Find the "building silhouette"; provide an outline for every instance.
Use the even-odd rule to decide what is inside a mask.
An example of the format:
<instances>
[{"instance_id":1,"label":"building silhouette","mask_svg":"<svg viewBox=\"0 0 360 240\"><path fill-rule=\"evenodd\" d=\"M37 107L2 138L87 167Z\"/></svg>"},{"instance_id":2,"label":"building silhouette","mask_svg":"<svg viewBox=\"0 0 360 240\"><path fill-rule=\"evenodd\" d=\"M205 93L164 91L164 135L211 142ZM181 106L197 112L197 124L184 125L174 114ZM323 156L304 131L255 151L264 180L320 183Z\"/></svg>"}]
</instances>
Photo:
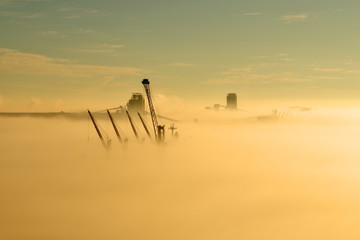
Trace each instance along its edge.
<instances>
[{"instance_id":1,"label":"building silhouette","mask_svg":"<svg viewBox=\"0 0 360 240\"><path fill-rule=\"evenodd\" d=\"M135 113L135 112L139 112L141 113L145 111L145 100L141 93L133 93L131 98L128 102L127 105L127 111Z\"/></svg>"},{"instance_id":2,"label":"building silhouette","mask_svg":"<svg viewBox=\"0 0 360 240\"><path fill-rule=\"evenodd\" d=\"M237 108L237 97L236 93L228 93L227 96L227 102L226 109L231 110L236 110Z\"/></svg>"}]
</instances>

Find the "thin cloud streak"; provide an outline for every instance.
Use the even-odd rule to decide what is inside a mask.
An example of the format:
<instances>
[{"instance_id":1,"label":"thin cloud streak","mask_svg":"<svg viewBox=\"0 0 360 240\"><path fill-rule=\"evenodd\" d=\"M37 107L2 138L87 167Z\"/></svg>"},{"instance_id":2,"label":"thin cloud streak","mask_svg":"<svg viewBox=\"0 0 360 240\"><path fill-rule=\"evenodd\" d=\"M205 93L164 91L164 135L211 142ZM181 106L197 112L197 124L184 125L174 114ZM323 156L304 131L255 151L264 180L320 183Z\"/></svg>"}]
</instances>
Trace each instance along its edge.
<instances>
[{"instance_id":1,"label":"thin cloud streak","mask_svg":"<svg viewBox=\"0 0 360 240\"><path fill-rule=\"evenodd\" d=\"M42 13L36 13L31 15L25 16L24 16L21 18L28 19L34 19L42 17L44 14Z\"/></svg>"},{"instance_id":2,"label":"thin cloud streak","mask_svg":"<svg viewBox=\"0 0 360 240\"><path fill-rule=\"evenodd\" d=\"M82 78L110 76L121 76L125 75L130 76L139 76L144 70L131 67L115 67L92 65L71 64L67 59L57 59L37 54L25 53L11 49L0 49L0 71L4 73L31 75L47 75L67 77L78 77Z\"/></svg>"},{"instance_id":3,"label":"thin cloud streak","mask_svg":"<svg viewBox=\"0 0 360 240\"><path fill-rule=\"evenodd\" d=\"M178 62L180 63L172 63L167 65L171 66L184 67L192 67L197 65L189 63L184 63Z\"/></svg>"},{"instance_id":4,"label":"thin cloud streak","mask_svg":"<svg viewBox=\"0 0 360 240\"><path fill-rule=\"evenodd\" d=\"M311 79L326 80L342 80L345 79L340 77L324 76L309 76L306 78Z\"/></svg>"},{"instance_id":5,"label":"thin cloud streak","mask_svg":"<svg viewBox=\"0 0 360 240\"><path fill-rule=\"evenodd\" d=\"M306 21L308 19L309 15L305 13L299 13L301 14L287 15L281 16L281 18L280 19L286 23L305 22L303 21Z\"/></svg>"},{"instance_id":6,"label":"thin cloud streak","mask_svg":"<svg viewBox=\"0 0 360 240\"><path fill-rule=\"evenodd\" d=\"M261 15L264 13L256 12L249 12L247 13L242 14L245 16L256 16Z\"/></svg>"},{"instance_id":7,"label":"thin cloud streak","mask_svg":"<svg viewBox=\"0 0 360 240\"><path fill-rule=\"evenodd\" d=\"M345 70L341 68L314 68L315 71L324 72L342 72Z\"/></svg>"},{"instance_id":8,"label":"thin cloud streak","mask_svg":"<svg viewBox=\"0 0 360 240\"><path fill-rule=\"evenodd\" d=\"M253 56L249 58L254 59L262 60L267 59L272 59L284 61L286 62L293 61L294 59L287 57L290 55L286 53L280 53L275 55L269 56Z\"/></svg>"},{"instance_id":9,"label":"thin cloud streak","mask_svg":"<svg viewBox=\"0 0 360 240\"><path fill-rule=\"evenodd\" d=\"M62 34L56 31L50 30L48 31L44 31L38 32L42 35L47 36L59 37L63 38L68 37L64 34Z\"/></svg>"},{"instance_id":10,"label":"thin cloud streak","mask_svg":"<svg viewBox=\"0 0 360 240\"><path fill-rule=\"evenodd\" d=\"M251 66L240 68L232 68L220 73L220 75L218 78L214 78L201 82L202 84L209 85L237 84L256 85L261 85L274 83L279 82L287 83L304 82L308 82L312 80L294 72L286 72L264 73L260 69L256 69L262 66L261 65L255 66Z\"/></svg>"},{"instance_id":11,"label":"thin cloud streak","mask_svg":"<svg viewBox=\"0 0 360 240\"><path fill-rule=\"evenodd\" d=\"M80 48L76 49L71 48L67 49L67 50L75 52L95 53L113 53L117 50L125 47L125 45L117 44L100 44L102 45L90 46L89 46L85 48Z\"/></svg>"},{"instance_id":12,"label":"thin cloud streak","mask_svg":"<svg viewBox=\"0 0 360 240\"><path fill-rule=\"evenodd\" d=\"M0 6L8 6L15 5L19 3L26 2L46 2L50 0L0 0Z\"/></svg>"}]
</instances>

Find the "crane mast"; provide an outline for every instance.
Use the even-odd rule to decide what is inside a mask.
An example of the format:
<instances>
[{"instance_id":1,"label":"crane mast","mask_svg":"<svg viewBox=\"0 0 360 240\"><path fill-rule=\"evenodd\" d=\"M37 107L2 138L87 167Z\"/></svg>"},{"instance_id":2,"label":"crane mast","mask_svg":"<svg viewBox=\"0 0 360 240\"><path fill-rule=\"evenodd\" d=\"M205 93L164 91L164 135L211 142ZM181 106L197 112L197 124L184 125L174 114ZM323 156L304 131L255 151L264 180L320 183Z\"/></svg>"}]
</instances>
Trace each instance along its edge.
<instances>
[{"instance_id":1,"label":"crane mast","mask_svg":"<svg viewBox=\"0 0 360 240\"><path fill-rule=\"evenodd\" d=\"M154 132L155 139L160 142L163 142L164 140L164 126L158 124L157 118L153 104L150 89L150 83L148 79L143 79L142 83L144 87L148 100L149 107L150 113L152 120Z\"/></svg>"}]
</instances>

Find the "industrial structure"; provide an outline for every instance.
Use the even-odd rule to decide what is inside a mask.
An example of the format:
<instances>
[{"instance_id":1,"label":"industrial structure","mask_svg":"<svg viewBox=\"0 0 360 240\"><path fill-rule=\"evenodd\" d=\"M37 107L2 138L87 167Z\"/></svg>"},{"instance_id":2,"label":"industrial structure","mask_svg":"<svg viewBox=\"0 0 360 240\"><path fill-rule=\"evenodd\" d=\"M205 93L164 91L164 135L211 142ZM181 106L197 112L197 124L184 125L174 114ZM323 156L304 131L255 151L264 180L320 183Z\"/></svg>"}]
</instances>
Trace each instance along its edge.
<instances>
[{"instance_id":1,"label":"industrial structure","mask_svg":"<svg viewBox=\"0 0 360 240\"><path fill-rule=\"evenodd\" d=\"M142 94L140 93L133 93L131 99L128 101L127 106L127 110L132 113L134 113L138 112L143 113L145 110L145 100Z\"/></svg>"},{"instance_id":2,"label":"industrial structure","mask_svg":"<svg viewBox=\"0 0 360 240\"><path fill-rule=\"evenodd\" d=\"M117 126L109 110L108 109L106 110L111 122L117 136L119 141L122 143L123 143L123 141L122 137L121 137Z\"/></svg>"},{"instance_id":3,"label":"industrial structure","mask_svg":"<svg viewBox=\"0 0 360 240\"><path fill-rule=\"evenodd\" d=\"M228 110L238 110L237 107L237 94L235 93L228 93L226 99L226 106L219 104L214 104L213 107L206 107L207 110L213 110L218 111L223 109Z\"/></svg>"},{"instance_id":4,"label":"industrial structure","mask_svg":"<svg viewBox=\"0 0 360 240\"><path fill-rule=\"evenodd\" d=\"M227 102L226 109L231 110L236 110L237 108L237 97L236 93L228 93L227 96Z\"/></svg>"},{"instance_id":5,"label":"industrial structure","mask_svg":"<svg viewBox=\"0 0 360 240\"><path fill-rule=\"evenodd\" d=\"M143 79L142 83L144 87L148 99L148 103L151 117L153 125L155 139L159 142L164 142L165 136L165 126L163 125L159 125L157 119L157 118L153 104L151 94L150 87L150 83L148 79Z\"/></svg>"},{"instance_id":6,"label":"industrial structure","mask_svg":"<svg viewBox=\"0 0 360 240\"><path fill-rule=\"evenodd\" d=\"M107 141L104 140L103 134L100 129L99 126L96 121L94 117L93 118L93 114L89 111L91 110L87 110L88 113L94 126L99 137L104 147L108 149L109 147L110 149L111 142L111 138L110 140L107 136Z\"/></svg>"},{"instance_id":7,"label":"industrial structure","mask_svg":"<svg viewBox=\"0 0 360 240\"><path fill-rule=\"evenodd\" d=\"M144 128L147 135L151 140L152 138L150 132L142 115L150 115L154 131L154 138L157 142L162 143L165 141L165 125L159 125L157 117L153 103L150 88L150 83L148 79L143 79L142 83L144 87L147 97L148 104L150 113L145 111L145 99L141 93L133 93L131 98L125 106L121 106L96 112L97 116L100 117L101 112L106 112L110 120L119 142L124 143L128 142L126 136L122 137L120 133L120 129L117 125L113 116L110 112L110 110L116 110L115 115L119 118L124 118L123 116L125 115L137 140L141 140L139 134L138 129L134 120L133 116L137 114L141 123ZM88 110L88 114L101 141L105 148L109 149L111 140L109 138L107 134L96 121L93 114ZM173 124L170 128L173 133L176 128ZM159 118L162 118L170 120L169 118L159 116ZM106 142L104 138L105 134L108 137Z\"/></svg>"},{"instance_id":8,"label":"industrial structure","mask_svg":"<svg viewBox=\"0 0 360 240\"><path fill-rule=\"evenodd\" d=\"M149 138L151 139L151 135L149 130L143 118L139 112L137 112L138 115L145 130Z\"/></svg>"}]
</instances>

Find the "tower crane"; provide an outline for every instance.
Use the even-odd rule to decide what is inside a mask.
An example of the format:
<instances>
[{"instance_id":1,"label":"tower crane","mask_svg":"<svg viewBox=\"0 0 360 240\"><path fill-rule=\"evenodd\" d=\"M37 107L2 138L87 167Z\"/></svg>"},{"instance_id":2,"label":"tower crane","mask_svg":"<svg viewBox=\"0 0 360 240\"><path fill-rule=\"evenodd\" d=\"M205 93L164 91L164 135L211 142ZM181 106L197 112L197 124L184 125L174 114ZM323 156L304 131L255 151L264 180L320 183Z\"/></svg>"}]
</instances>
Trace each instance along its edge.
<instances>
[{"instance_id":1,"label":"tower crane","mask_svg":"<svg viewBox=\"0 0 360 240\"><path fill-rule=\"evenodd\" d=\"M151 93L150 88L150 83L148 79L143 79L142 83L144 87L148 100L149 108L152 120L154 132L155 139L159 142L164 142L165 125L159 125L157 119L157 118L154 107L152 101Z\"/></svg>"}]
</instances>

